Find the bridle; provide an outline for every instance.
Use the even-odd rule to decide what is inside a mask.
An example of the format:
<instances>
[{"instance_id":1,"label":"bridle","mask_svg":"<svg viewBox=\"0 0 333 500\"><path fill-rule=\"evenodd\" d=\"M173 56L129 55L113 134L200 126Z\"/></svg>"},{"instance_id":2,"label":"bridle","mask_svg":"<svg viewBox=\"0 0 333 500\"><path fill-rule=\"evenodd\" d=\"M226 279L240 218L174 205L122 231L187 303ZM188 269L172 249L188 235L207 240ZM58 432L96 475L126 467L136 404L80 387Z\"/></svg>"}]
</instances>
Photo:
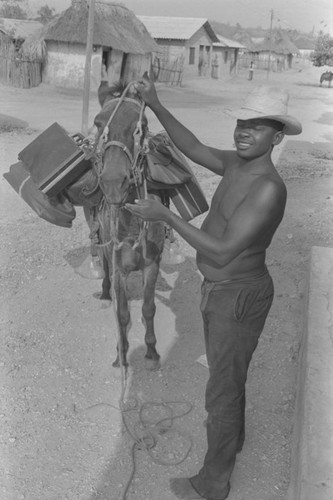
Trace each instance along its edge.
<instances>
[{"instance_id":1,"label":"bridle","mask_svg":"<svg viewBox=\"0 0 333 500\"><path fill-rule=\"evenodd\" d=\"M143 119L145 106L144 102L141 103L134 99L126 97L129 87L135 82L131 82L126 87L120 97L111 100L118 103L112 112L101 134L97 140L98 141L93 153L95 169L98 177L98 182L99 186L103 169L105 152L111 147L116 147L121 149L129 160L131 167L131 174L130 183L134 184L136 189L136 194L138 198L147 198L147 185L145 177L143 174L145 150L143 145L144 135ZM123 102L131 102L140 108L139 116L137 124L133 134L134 141L133 154L123 142L115 140L108 140L110 130L110 126L115 116ZM117 238L119 218L117 211L114 219L111 214L111 238L108 242L96 244L100 247L106 247L114 243L114 250L119 250L123 244ZM145 248L145 238L149 223L143 220L140 224L140 232L138 237L133 246L134 248L142 244ZM102 226L102 221L99 216L99 222Z\"/></svg>"},{"instance_id":2,"label":"bridle","mask_svg":"<svg viewBox=\"0 0 333 500\"><path fill-rule=\"evenodd\" d=\"M99 138L95 154L95 164L98 177L100 179L102 173L105 153L110 147L117 147L121 149L127 157L131 166L131 177L130 182L134 183L137 191L137 196L141 198L145 198L147 194L146 180L143 174L143 161L145 150L143 146L144 135L143 120L145 105L144 101L141 103L134 99L126 97L129 87L135 82L132 82L127 85L122 94L119 98L112 99L112 102L117 102L116 106L112 112ZM133 154L123 142L115 140L108 140L110 130L110 126L115 116L123 102L130 102L139 107L140 109L138 121L133 134L134 141Z\"/></svg>"}]
</instances>

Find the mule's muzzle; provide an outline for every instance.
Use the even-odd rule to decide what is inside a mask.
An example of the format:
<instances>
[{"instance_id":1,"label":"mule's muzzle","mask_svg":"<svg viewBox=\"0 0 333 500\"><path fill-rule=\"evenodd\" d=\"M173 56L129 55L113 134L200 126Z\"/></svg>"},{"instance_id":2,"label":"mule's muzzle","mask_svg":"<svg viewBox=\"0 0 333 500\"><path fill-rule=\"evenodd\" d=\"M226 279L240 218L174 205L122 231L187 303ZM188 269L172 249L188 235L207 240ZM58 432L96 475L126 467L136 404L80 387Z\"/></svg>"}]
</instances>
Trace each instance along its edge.
<instances>
[{"instance_id":1,"label":"mule's muzzle","mask_svg":"<svg viewBox=\"0 0 333 500\"><path fill-rule=\"evenodd\" d=\"M123 206L127 198L130 187L130 179L128 175L118 177L107 175L102 174L100 180L100 187L108 204L119 206Z\"/></svg>"}]
</instances>

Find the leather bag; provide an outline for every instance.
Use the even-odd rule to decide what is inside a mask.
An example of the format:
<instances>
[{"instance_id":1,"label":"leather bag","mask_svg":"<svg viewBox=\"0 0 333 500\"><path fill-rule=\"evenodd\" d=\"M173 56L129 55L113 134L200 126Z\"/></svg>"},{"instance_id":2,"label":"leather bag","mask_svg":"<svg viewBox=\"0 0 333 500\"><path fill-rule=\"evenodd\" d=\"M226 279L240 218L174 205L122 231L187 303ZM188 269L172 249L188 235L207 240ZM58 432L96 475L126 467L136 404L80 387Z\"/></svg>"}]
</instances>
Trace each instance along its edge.
<instances>
[{"instance_id":1,"label":"leather bag","mask_svg":"<svg viewBox=\"0 0 333 500\"><path fill-rule=\"evenodd\" d=\"M96 173L93 167L92 167L67 187L64 191L66 195L73 204L77 206L85 206L91 208L98 206L102 199L103 195L98 183L98 178Z\"/></svg>"},{"instance_id":2,"label":"leather bag","mask_svg":"<svg viewBox=\"0 0 333 500\"><path fill-rule=\"evenodd\" d=\"M148 139L148 150L146 154L146 179L150 188L159 189L168 189L185 184L191 180L193 175L185 157L177 148L173 143L167 133L164 131L153 136Z\"/></svg>"},{"instance_id":3,"label":"leather bag","mask_svg":"<svg viewBox=\"0 0 333 500\"><path fill-rule=\"evenodd\" d=\"M20 161L10 166L9 172L2 175L12 187L35 212L41 218L55 225L68 228L72 227L72 222L76 215L75 209L72 203L62 194L50 197L41 192L33 181L29 172L22 161Z\"/></svg>"}]
</instances>

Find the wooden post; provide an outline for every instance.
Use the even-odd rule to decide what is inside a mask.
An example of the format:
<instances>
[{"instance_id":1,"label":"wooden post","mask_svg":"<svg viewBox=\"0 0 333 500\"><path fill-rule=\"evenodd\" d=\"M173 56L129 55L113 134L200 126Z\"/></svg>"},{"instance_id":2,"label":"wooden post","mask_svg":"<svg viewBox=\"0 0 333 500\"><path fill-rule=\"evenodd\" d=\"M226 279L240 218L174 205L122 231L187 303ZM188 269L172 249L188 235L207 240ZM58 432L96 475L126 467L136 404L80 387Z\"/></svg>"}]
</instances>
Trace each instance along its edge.
<instances>
[{"instance_id":1,"label":"wooden post","mask_svg":"<svg viewBox=\"0 0 333 500\"><path fill-rule=\"evenodd\" d=\"M81 130L82 134L86 136L88 132L89 110L90 79L91 77L91 59L93 44L94 18L95 0L89 0L89 5L87 37L86 50L85 70L84 77L83 99L82 116L82 121Z\"/></svg>"},{"instance_id":2,"label":"wooden post","mask_svg":"<svg viewBox=\"0 0 333 500\"><path fill-rule=\"evenodd\" d=\"M269 48L268 67L267 74L267 80L269 77L271 63L271 59L272 43L272 34L273 20L274 12L272 8L271 12L270 27L269 35L270 39Z\"/></svg>"}]
</instances>

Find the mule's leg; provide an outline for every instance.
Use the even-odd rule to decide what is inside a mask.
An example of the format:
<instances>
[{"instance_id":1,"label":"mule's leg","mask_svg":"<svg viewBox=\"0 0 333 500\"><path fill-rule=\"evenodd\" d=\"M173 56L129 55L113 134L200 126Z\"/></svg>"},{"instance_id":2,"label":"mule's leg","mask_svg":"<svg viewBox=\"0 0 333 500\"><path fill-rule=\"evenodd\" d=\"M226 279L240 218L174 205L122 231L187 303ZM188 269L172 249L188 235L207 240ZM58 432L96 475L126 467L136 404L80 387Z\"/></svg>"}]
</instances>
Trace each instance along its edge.
<instances>
[{"instance_id":1,"label":"mule's leg","mask_svg":"<svg viewBox=\"0 0 333 500\"><path fill-rule=\"evenodd\" d=\"M100 298L102 300L111 300L111 296L110 291L111 287L110 272L109 265L108 261L104 255L103 257L103 267L105 276L104 277L102 283L102 292Z\"/></svg>"},{"instance_id":2,"label":"mule's leg","mask_svg":"<svg viewBox=\"0 0 333 500\"><path fill-rule=\"evenodd\" d=\"M128 366L127 358L127 354L129 346L127 335L128 328L130 321L130 315L126 290L126 278L118 272L112 277L115 281L115 291L117 306L116 314L117 314L118 343L117 348L117 355L116 359L113 363L113 367L120 367L120 353L121 357L122 365L126 367Z\"/></svg>"},{"instance_id":3,"label":"mule's leg","mask_svg":"<svg viewBox=\"0 0 333 500\"><path fill-rule=\"evenodd\" d=\"M154 327L154 318L156 310L155 299L155 288L159 270L159 263L155 262L143 269L144 283L144 291L142 311L143 320L146 328L145 341L147 348L145 359L146 368L150 370L158 370L160 367L160 356L156 350L156 339Z\"/></svg>"}]
</instances>

